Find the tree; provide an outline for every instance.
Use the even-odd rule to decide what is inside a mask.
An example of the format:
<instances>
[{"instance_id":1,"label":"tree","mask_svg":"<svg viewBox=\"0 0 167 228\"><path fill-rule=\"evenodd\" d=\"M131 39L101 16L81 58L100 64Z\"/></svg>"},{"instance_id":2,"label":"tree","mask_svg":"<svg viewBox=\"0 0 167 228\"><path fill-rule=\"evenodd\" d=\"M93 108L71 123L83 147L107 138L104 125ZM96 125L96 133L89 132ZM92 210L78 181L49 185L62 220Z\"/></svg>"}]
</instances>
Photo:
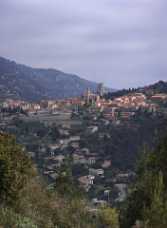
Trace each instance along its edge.
<instances>
[{"instance_id":1,"label":"tree","mask_svg":"<svg viewBox=\"0 0 167 228\"><path fill-rule=\"evenodd\" d=\"M12 209L6 208L1 208L0 211L0 226L5 227L14 227L18 228L16 227L23 228L37 228L38 226L32 222L32 220L19 214L15 213Z\"/></svg>"},{"instance_id":2,"label":"tree","mask_svg":"<svg viewBox=\"0 0 167 228\"><path fill-rule=\"evenodd\" d=\"M125 207L124 208L121 213L121 228L128 228L135 224L136 221L139 220L144 222L144 228L163 228L167 227L167 196L166 198L167 192L167 137L162 140L154 151L145 153L141 161L137 171L137 178L136 182L132 188Z\"/></svg>"},{"instance_id":3,"label":"tree","mask_svg":"<svg viewBox=\"0 0 167 228\"><path fill-rule=\"evenodd\" d=\"M59 177L54 188L48 190L44 182L42 183L41 179L37 174L32 163L26 155L25 151L17 144L15 138L6 134L0 134L0 226L6 227L35 228L51 228L55 227L64 228L69 228L74 227L79 228L93 228L98 227L97 219L92 219L92 216L89 211L88 206L89 205L81 191L76 185L72 177L70 165L68 161L63 168L63 165L60 169Z\"/></svg>"},{"instance_id":4,"label":"tree","mask_svg":"<svg viewBox=\"0 0 167 228\"><path fill-rule=\"evenodd\" d=\"M102 207L101 209L100 207L99 215L99 219L102 226L110 228L118 228L119 226L118 216L118 212L116 211L117 210L109 207Z\"/></svg>"},{"instance_id":5,"label":"tree","mask_svg":"<svg viewBox=\"0 0 167 228\"><path fill-rule=\"evenodd\" d=\"M16 141L14 137L6 134L1 134L0 137L0 196L1 204L14 205L16 205L22 190L34 174L34 170L32 166L32 164L30 160L25 154L21 147L16 144Z\"/></svg>"},{"instance_id":6,"label":"tree","mask_svg":"<svg viewBox=\"0 0 167 228\"><path fill-rule=\"evenodd\" d=\"M167 202L165 190L164 186L163 177L162 173L159 173L156 178L155 183L155 187L156 188L152 189L151 199L151 203L149 207L144 208L143 212L144 224L144 228L166 228L167 226Z\"/></svg>"}]
</instances>

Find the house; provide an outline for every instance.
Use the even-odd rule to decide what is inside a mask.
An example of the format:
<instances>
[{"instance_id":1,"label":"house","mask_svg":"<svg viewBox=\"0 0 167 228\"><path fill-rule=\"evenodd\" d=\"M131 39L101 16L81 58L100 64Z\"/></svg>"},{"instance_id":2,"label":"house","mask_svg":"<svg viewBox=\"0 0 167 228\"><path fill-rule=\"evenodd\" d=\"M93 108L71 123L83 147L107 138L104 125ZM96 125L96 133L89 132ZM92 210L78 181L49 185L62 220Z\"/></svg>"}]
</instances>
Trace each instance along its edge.
<instances>
[{"instance_id":1,"label":"house","mask_svg":"<svg viewBox=\"0 0 167 228\"><path fill-rule=\"evenodd\" d=\"M167 100L167 94L159 93L161 94L156 94L151 97L151 100L154 101L162 101Z\"/></svg>"},{"instance_id":2,"label":"house","mask_svg":"<svg viewBox=\"0 0 167 228\"><path fill-rule=\"evenodd\" d=\"M103 165L102 163L102 168L104 168L105 169L110 167L111 165L111 160L104 160Z\"/></svg>"},{"instance_id":3,"label":"house","mask_svg":"<svg viewBox=\"0 0 167 228\"><path fill-rule=\"evenodd\" d=\"M92 134L98 131L98 126L92 126L88 127L89 134L90 133Z\"/></svg>"},{"instance_id":4,"label":"house","mask_svg":"<svg viewBox=\"0 0 167 228\"><path fill-rule=\"evenodd\" d=\"M80 155L75 153L73 155L73 163L76 164L87 164L87 160L84 155Z\"/></svg>"},{"instance_id":5,"label":"house","mask_svg":"<svg viewBox=\"0 0 167 228\"><path fill-rule=\"evenodd\" d=\"M133 116L135 115L135 112L127 111L120 111L119 114L119 116L121 119L128 120Z\"/></svg>"},{"instance_id":6,"label":"house","mask_svg":"<svg viewBox=\"0 0 167 228\"><path fill-rule=\"evenodd\" d=\"M145 106L143 107L147 106L146 100L147 100L146 96L142 93L135 93L127 95L117 98L114 99L114 103L119 107L122 107L127 108L139 106L140 107Z\"/></svg>"},{"instance_id":7,"label":"house","mask_svg":"<svg viewBox=\"0 0 167 228\"><path fill-rule=\"evenodd\" d=\"M25 103L21 105L21 108L25 111L26 111L30 110L31 106L31 104L29 103Z\"/></svg>"},{"instance_id":8,"label":"house","mask_svg":"<svg viewBox=\"0 0 167 228\"><path fill-rule=\"evenodd\" d=\"M46 170L49 171L54 171L56 167L56 165L54 164L49 164L45 166L45 172Z\"/></svg>"},{"instance_id":9,"label":"house","mask_svg":"<svg viewBox=\"0 0 167 228\"><path fill-rule=\"evenodd\" d=\"M82 148L81 151L83 154L88 154L86 155L90 154L90 150L87 148Z\"/></svg>"},{"instance_id":10,"label":"house","mask_svg":"<svg viewBox=\"0 0 167 228\"><path fill-rule=\"evenodd\" d=\"M127 184L119 183L121 184L115 184L114 186L118 191L118 196L115 201L118 202L122 202L126 199L127 193Z\"/></svg>"},{"instance_id":11,"label":"house","mask_svg":"<svg viewBox=\"0 0 167 228\"><path fill-rule=\"evenodd\" d=\"M59 132L61 136L69 136L70 134L68 130L64 129L59 129Z\"/></svg>"},{"instance_id":12,"label":"house","mask_svg":"<svg viewBox=\"0 0 167 228\"><path fill-rule=\"evenodd\" d=\"M96 169L90 168L89 170L89 174L92 175L102 177L104 177L104 170L102 169Z\"/></svg>"},{"instance_id":13,"label":"house","mask_svg":"<svg viewBox=\"0 0 167 228\"><path fill-rule=\"evenodd\" d=\"M58 155L54 157L54 161L58 161L57 162L62 164L64 162L65 158L65 156L63 155Z\"/></svg>"},{"instance_id":14,"label":"house","mask_svg":"<svg viewBox=\"0 0 167 228\"><path fill-rule=\"evenodd\" d=\"M94 165L96 162L96 157L88 157L88 165Z\"/></svg>"},{"instance_id":15,"label":"house","mask_svg":"<svg viewBox=\"0 0 167 228\"><path fill-rule=\"evenodd\" d=\"M41 145L39 149L41 153L46 153L47 149L44 145Z\"/></svg>"},{"instance_id":16,"label":"house","mask_svg":"<svg viewBox=\"0 0 167 228\"><path fill-rule=\"evenodd\" d=\"M60 139L58 142L60 145L61 146L65 147L63 148L67 147L70 142L71 141L67 138L68 139Z\"/></svg>"},{"instance_id":17,"label":"house","mask_svg":"<svg viewBox=\"0 0 167 228\"><path fill-rule=\"evenodd\" d=\"M60 148L61 147L57 144L49 144L48 147L50 151L51 156L54 156L54 152L55 150Z\"/></svg>"},{"instance_id":18,"label":"house","mask_svg":"<svg viewBox=\"0 0 167 228\"><path fill-rule=\"evenodd\" d=\"M71 136L69 139L70 142L76 141L80 141L80 136Z\"/></svg>"},{"instance_id":19,"label":"house","mask_svg":"<svg viewBox=\"0 0 167 228\"><path fill-rule=\"evenodd\" d=\"M36 154L35 152L29 152L31 151L27 152L29 157L33 159L35 158Z\"/></svg>"},{"instance_id":20,"label":"house","mask_svg":"<svg viewBox=\"0 0 167 228\"><path fill-rule=\"evenodd\" d=\"M44 175L48 175L55 172L54 171L54 170L47 170L43 171L43 173Z\"/></svg>"},{"instance_id":21,"label":"house","mask_svg":"<svg viewBox=\"0 0 167 228\"><path fill-rule=\"evenodd\" d=\"M116 178L117 182L123 183L127 183L129 180L130 179L135 177L135 173L133 172L129 172L127 173L121 173L117 174L115 178Z\"/></svg>"},{"instance_id":22,"label":"house","mask_svg":"<svg viewBox=\"0 0 167 228\"><path fill-rule=\"evenodd\" d=\"M71 144L71 148L72 147L75 149L79 149L79 142L72 142Z\"/></svg>"},{"instance_id":23,"label":"house","mask_svg":"<svg viewBox=\"0 0 167 228\"><path fill-rule=\"evenodd\" d=\"M87 175L89 176L82 176L78 178L78 180L81 186L87 191L89 191L90 188L94 183L95 176L91 175Z\"/></svg>"},{"instance_id":24,"label":"house","mask_svg":"<svg viewBox=\"0 0 167 228\"><path fill-rule=\"evenodd\" d=\"M110 120L117 120L118 116L118 108L116 107L107 107L109 108L105 108L103 112L103 115L105 119Z\"/></svg>"},{"instance_id":25,"label":"house","mask_svg":"<svg viewBox=\"0 0 167 228\"><path fill-rule=\"evenodd\" d=\"M55 173L52 173L48 174L48 177L54 181L57 179L58 175L58 174L54 172Z\"/></svg>"}]
</instances>

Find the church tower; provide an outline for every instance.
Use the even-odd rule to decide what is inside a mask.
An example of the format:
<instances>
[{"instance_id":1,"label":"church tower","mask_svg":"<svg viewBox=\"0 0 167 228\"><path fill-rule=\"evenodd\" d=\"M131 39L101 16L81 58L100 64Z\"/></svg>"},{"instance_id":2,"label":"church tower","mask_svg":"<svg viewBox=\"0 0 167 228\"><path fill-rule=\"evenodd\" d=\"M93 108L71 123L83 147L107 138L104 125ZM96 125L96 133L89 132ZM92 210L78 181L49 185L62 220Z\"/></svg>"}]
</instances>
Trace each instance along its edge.
<instances>
[{"instance_id":1,"label":"church tower","mask_svg":"<svg viewBox=\"0 0 167 228\"><path fill-rule=\"evenodd\" d=\"M99 83L97 89L97 94L102 97L103 96L105 92L104 88L104 84L103 83Z\"/></svg>"}]
</instances>

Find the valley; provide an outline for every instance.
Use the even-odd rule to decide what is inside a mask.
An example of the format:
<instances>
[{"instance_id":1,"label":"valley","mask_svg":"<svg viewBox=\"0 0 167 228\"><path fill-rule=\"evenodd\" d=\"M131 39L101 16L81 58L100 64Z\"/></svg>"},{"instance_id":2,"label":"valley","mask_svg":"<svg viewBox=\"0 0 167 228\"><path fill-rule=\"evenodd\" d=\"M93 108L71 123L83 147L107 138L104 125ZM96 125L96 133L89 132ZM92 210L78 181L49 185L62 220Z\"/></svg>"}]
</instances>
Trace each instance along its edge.
<instances>
[{"instance_id":1,"label":"valley","mask_svg":"<svg viewBox=\"0 0 167 228\"><path fill-rule=\"evenodd\" d=\"M166 106L167 98L167 94L153 94L149 96L143 93L131 92L126 95L112 99L106 99L99 95L99 91L93 93L88 89L81 97L71 98L59 100L42 100L39 102L29 102L21 100L17 100L5 99L1 104L1 122L0 126L2 131L16 136L17 142L22 145L27 154L35 163L38 169L40 175L42 175L48 185L56 184L57 179L61 173L69 169L77 185L79 185L91 201L91 206L96 207L100 205L108 205L113 206L121 204L125 200L128 193L129 185L134 182L136 177L135 168L138 160L145 149L150 150L155 147L164 133L167 116L167 110Z\"/></svg>"}]
</instances>

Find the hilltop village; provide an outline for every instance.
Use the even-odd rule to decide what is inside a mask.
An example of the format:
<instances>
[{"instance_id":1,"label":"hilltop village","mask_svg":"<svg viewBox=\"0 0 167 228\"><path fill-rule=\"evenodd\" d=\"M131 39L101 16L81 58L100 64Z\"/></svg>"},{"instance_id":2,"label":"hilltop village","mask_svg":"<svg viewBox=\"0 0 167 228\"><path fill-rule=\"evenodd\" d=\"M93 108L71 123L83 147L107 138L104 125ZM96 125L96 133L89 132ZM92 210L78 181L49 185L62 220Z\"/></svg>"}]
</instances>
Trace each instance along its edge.
<instances>
[{"instance_id":1,"label":"hilltop village","mask_svg":"<svg viewBox=\"0 0 167 228\"><path fill-rule=\"evenodd\" d=\"M80 186L89 196L93 205L106 204L114 204L123 202L126 197L128 186L135 178L135 171L133 166L141 147L144 143L144 139L151 143L148 146L152 146L159 127L161 129L161 121L167 117L167 93L161 93L147 94L143 92L130 91L125 95L111 99L105 97L105 89L102 83L98 86L97 91L87 90L81 97L77 97L59 100L44 100L34 103L18 100L7 99L1 100L0 109L0 129L16 136L17 141L21 144L35 163L40 173L45 179L50 186L54 183L61 172L66 172L67 168L71 170L72 175Z\"/></svg>"}]
</instances>

